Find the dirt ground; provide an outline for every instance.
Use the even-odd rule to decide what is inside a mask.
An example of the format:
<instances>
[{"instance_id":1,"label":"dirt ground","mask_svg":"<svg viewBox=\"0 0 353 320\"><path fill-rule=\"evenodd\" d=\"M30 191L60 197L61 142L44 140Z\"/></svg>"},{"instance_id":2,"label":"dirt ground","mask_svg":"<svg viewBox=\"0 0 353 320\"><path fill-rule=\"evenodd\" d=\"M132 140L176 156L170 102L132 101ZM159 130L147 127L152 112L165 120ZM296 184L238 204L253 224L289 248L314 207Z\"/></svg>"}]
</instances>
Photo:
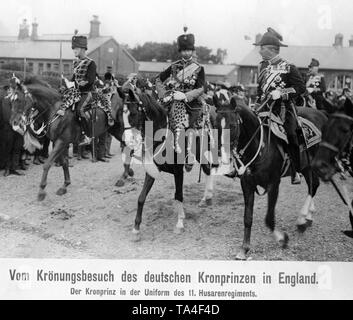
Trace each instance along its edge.
<instances>
[{"instance_id":1,"label":"dirt ground","mask_svg":"<svg viewBox=\"0 0 353 320\"><path fill-rule=\"evenodd\" d=\"M185 231L178 236L173 232L177 217L173 209L174 181L171 175L163 173L160 180L156 181L146 201L141 229L143 239L139 242L133 242L132 230L137 206L137 199L143 183L144 173L142 166L134 165L135 175L124 187L119 188L114 186L123 169L117 140L113 142L112 151L116 156L108 163L93 163L89 160L78 161L74 158L70 160L74 167L70 168L72 183L66 195L60 197L54 194L63 182L62 168L53 167L49 174L46 199L41 203L36 200L42 167L31 165L25 177L10 176L5 179L0 171L0 258L93 258L116 259L174 259L231 260L235 258L243 236L243 200L239 180L234 181L224 177L217 176L215 180L215 190L213 206L205 209L199 208L198 203L202 197L204 189L204 179L198 184L198 165L191 173L186 174L184 190L184 206L187 217L185 221ZM264 224L266 197L256 197L254 219L252 231L252 249L249 254L249 259L256 260L318 261L353 261L353 239L346 237L341 231L350 229L348 212L330 185L321 184L316 200L317 212L314 216L314 225L303 234L297 233L295 221L307 194L306 185L292 186L289 179L284 179L281 184L280 193L277 209L277 224L279 229L287 232L290 238L288 249L282 249L276 244ZM350 190L353 195L353 182L350 178Z\"/></svg>"}]
</instances>

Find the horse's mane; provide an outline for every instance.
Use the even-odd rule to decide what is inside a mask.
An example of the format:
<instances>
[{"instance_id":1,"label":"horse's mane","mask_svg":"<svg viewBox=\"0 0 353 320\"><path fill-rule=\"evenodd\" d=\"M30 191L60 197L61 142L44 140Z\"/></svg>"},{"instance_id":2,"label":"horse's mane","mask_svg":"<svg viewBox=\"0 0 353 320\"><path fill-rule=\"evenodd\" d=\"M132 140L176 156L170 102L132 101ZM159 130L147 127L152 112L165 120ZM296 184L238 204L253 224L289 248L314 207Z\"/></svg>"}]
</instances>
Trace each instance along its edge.
<instances>
[{"instance_id":1,"label":"horse's mane","mask_svg":"<svg viewBox=\"0 0 353 320\"><path fill-rule=\"evenodd\" d=\"M167 114L164 108L157 102L155 98L146 93L141 93L139 96L143 105L145 106L147 115L157 123L162 126L166 123L166 118Z\"/></svg>"},{"instance_id":2,"label":"horse's mane","mask_svg":"<svg viewBox=\"0 0 353 320\"><path fill-rule=\"evenodd\" d=\"M50 109L57 102L61 100L61 96L59 92L53 88L46 82L35 77L30 77L25 79L24 83L23 83L36 101L37 105L40 109Z\"/></svg>"}]
</instances>

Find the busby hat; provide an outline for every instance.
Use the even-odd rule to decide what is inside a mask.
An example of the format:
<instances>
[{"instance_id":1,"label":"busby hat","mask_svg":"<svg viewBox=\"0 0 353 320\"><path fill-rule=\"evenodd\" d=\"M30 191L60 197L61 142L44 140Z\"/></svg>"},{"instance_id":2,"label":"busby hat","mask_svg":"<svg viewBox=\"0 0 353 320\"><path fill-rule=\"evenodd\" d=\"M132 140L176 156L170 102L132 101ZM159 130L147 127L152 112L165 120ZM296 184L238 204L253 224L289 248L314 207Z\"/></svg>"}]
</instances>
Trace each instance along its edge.
<instances>
[{"instance_id":1,"label":"busby hat","mask_svg":"<svg viewBox=\"0 0 353 320\"><path fill-rule=\"evenodd\" d=\"M81 36L77 35L79 31L75 30L75 34L72 38L72 49L77 48L85 48L83 49L87 50L88 41L86 36Z\"/></svg>"},{"instance_id":2,"label":"busby hat","mask_svg":"<svg viewBox=\"0 0 353 320\"><path fill-rule=\"evenodd\" d=\"M114 78L111 72L110 73L109 71L105 73L104 76L104 80L106 81L110 81L114 79Z\"/></svg>"},{"instance_id":3,"label":"busby hat","mask_svg":"<svg viewBox=\"0 0 353 320\"><path fill-rule=\"evenodd\" d=\"M312 58L312 60L308 67L310 68L313 67L319 67L319 65L320 65L318 60L314 58Z\"/></svg>"},{"instance_id":4,"label":"busby hat","mask_svg":"<svg viewBox=\"0 0 353 320\"><path fill-rule=\"evenodd\" d=\"M281 42L282 40L283 42L283 37L276 31L272 28L270 27L266 29L268 30L267 31L262 37L258 43L254 43L255 46L272 45L272 46L281 47L289 47Z\"/></svg>"},{"instance_id":5,"label":"busby hat","mask_svg":"<svg viewBox=\"0 0 353 320\"><path fill-rule=\"evenodd\" d=\"M193 34L188 34L186 33L188 29L187 27L184 27L184 34L179 36L177 39L178 48L179 52L183 50L195 50L195 46L194 48L195 42L195 38Z\"/></svg>"}]
</instances>

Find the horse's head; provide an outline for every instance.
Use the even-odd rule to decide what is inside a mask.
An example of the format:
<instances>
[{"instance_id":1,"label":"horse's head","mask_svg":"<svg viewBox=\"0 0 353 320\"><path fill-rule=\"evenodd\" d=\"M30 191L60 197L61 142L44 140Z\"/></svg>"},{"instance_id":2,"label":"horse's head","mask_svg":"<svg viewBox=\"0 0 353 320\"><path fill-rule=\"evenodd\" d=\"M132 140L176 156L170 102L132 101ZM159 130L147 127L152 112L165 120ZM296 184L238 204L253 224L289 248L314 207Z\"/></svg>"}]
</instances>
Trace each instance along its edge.
<instances>
[{"instance_id":1,"label":"horse's head","mask_svg":"<svg viewBox=\"0 0 353 320\"><path fill-rule=\"evenodd\" d=\"M353 128L353 111L347 109L348 113L339 112L337 113L331 114L328 121L323 129L322 140L313 162L313 166L324 181L329 181L338 170L339 169L338 162L339 159L347 149L352 140Z\"/></svg>"},{"instance_id":2,"label":"horse's head","mask_svg":"<svg viewBox=\"0 0 353 320\"><path fill-rule=\"evenodd\" d=\"M118 91L118 94L121 100L120 107L118 111L118 115L121 119L125 129L135 128L140 130L142 125L142 109L141 102L137 94L132 90L130 89L126 91Z\"/></svg>"},{"instance_id":3,"label":"horse's head","mask_svg":"<svg viewBox=\"0 0 353 320\"><path fill-rule=\"evenodd\" d=\"M33 106L33 100L30 94L25 86L18 81L13 78L10 81L9 93L7 97L11 104L11 114L10 123L15 130L21 133L25 130L25 117L28 112Z\"/></svg>"},{"instance_id":4,"label":"horse's head","mask_svg":"<svg viewBox=\"0 0 353 320\"><path fill-rule=\"evenodd\" d=\"M240 135L240 128L241 118L239 112L241 108L237 106L235 98L232 98L229 103L218 104L216 99L214 99L216 106L216 114L217 112L216 121L216 126L219 131L219 139L224 138L225 130L229 130L229 136L231 145L231 149L238 143Z\"/></svg>"}]
</instances>

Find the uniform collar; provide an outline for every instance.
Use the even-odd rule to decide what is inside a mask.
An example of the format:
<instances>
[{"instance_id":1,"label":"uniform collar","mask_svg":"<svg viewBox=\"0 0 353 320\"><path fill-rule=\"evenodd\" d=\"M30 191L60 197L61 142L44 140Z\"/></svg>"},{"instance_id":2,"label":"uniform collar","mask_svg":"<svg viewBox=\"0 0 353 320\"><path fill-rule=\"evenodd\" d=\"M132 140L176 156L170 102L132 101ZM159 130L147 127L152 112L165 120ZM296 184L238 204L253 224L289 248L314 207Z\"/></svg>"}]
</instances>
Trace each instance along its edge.
<instances>
[{"instance_id":1,"label":"uniform collar","mask_svg":"<svg viewBox=\"0 0 353 320\"><path fill-rule=\"evenodd\" d=\"M181 61L186 64L192 62L193 61L193 57L192 56L188 59L186 59L182 58Z\"/></svg>"},{"instance_id":2,"label":"uniform collar","mask_svg":"<svg viewBox=\"0 0 353 320\"><path fill-rule=\"evenodd\" d=\"M272 65L278 63L281 59L282 58L278 55L276 55L276 56L269 60L269 64Z\"/></svg>"}]
</instances>

